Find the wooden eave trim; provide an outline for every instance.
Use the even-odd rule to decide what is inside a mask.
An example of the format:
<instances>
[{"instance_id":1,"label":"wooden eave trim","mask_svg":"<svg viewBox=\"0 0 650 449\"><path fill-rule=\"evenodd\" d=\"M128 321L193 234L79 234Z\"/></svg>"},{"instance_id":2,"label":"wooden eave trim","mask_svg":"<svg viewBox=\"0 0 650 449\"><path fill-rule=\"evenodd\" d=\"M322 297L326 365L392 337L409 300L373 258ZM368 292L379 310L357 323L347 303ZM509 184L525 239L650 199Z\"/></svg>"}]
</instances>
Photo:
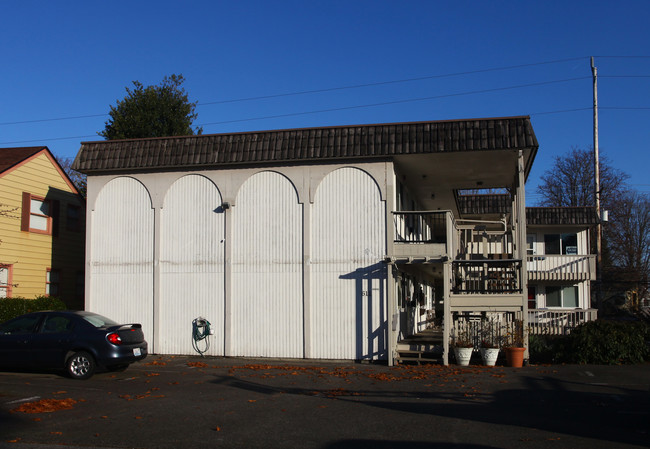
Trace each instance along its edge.
<instances>
[{"instance_id":1,"label":"wooden eave trim","mask_svg":"<svg viewBox=\"0 0 650 449\"><path fill-rule=\"evenodd\" d=\"M72 193L76 194L83 200L82 196L74 184L56 160L47 147L43 147L41 150L35 153L23 160L17 163L0 174L0 178L25 165L29 163L36 158L42 154L46 154L45 155L72 191Z\"/></svg>"},{"instance_id":2,"label":"wooden eave trim","mask_svg":"<svg viewBox=\"0 0 650 449\"><path fill-rule=\"evenodd\" d=\"M333 157L314 159L303 159L268 161L235 162L227 163L185 165L167 165L140 167L117 168L107 169L103 168L99 169L83 170L82 173L92 176L137 174L144 173L175 172L186 172L220 170L251 169L258 168L267 169L281 166L284 167L289 166L293 167L309 165L345 165L371 163L378 163L392 162L394 158L390 155L379 155L381 156L332 158Z\"/></svg>"},{"instance_id":3,"label":"wooden eave trim","mask_svg":"<svg viewBox=\"0 0 650 449\"><path fill-rule=\"evenodd\" d=\"M6 175L28 163L32 160L37 157L41 154L48 148L44 147L42 149L28 157L18 162L17 163L1 172L0 173L0 178Z\"/></svg>"},{"instance_id":4,"label":"wooden eave trim","mask_svg":"<svg viewBox=\"0 0 650 449\"><path fill-rule=\"evenodd\" d=\"M47 157L56 169L57 171L71 189L73 194L74 193L81 197L80 193L74 184L56 160L49 150L45 147L45 153Z\"/></svg>"}]
</instances>

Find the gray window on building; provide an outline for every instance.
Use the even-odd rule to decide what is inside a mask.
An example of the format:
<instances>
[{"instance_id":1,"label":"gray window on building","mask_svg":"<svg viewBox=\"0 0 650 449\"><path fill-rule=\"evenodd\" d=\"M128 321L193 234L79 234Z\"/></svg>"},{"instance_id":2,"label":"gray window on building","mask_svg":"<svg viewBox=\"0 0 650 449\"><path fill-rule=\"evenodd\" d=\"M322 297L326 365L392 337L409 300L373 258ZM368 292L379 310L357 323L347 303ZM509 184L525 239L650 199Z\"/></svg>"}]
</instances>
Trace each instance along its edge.
<instances>
[{"instance_id":1,"label":"gray window on building","mask_svg":"<svg viewBox=\"0 0 650 449\"><path fill-rule=\"evenodd\" d=\"M546 307L576 308L578 307L578 287L576 286L561 287L557 286L546 286Z\"/></svg>"},{"instance_id":2,"label":"gray window on building","mask_svg":"<svg viewBox=\"0 0 650 449\"><path fill-rule=\"evenodd\" d=\"M573 233L567 233L565 234L545 234L544 236L545 254L552 255L578 255L577 240L577 234Z\"/></svg>"}]
</instances>

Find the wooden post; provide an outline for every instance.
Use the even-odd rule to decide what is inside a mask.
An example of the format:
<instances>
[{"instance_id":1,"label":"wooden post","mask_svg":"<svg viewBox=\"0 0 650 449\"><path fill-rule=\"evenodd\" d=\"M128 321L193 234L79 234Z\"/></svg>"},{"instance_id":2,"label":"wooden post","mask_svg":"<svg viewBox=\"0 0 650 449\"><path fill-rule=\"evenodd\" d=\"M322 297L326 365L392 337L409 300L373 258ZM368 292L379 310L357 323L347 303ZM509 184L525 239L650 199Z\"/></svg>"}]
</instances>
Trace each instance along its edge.
<instances>
[{"instance_id":1,"label":"wooden post","mask_svg":"<svg viewBox=\"0 0 650 449\"><path fill-rule=\"evenodd\" d=\"M596 266L597 288L597 301L600 302L600 297L602 277L602 235L601 216L600 193L599 153L598 138L598 109L597 86L597 69L594 64L594 58L591 56L591 65L593 80L593 135L594 157L594 174L595 180L594 184L595 192L595 203L597 219L596 232L596 249L597 257Z\"/></svg>"}]
</instances>

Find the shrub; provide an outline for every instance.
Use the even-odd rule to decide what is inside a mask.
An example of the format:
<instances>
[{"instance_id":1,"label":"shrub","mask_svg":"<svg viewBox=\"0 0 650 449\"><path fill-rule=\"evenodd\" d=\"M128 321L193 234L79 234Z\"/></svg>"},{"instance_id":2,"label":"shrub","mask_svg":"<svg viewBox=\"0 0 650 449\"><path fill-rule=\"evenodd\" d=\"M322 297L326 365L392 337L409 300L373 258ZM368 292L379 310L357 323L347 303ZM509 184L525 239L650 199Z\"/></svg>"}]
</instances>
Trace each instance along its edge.
<instances>
[{"instance_id":1,"label":"shrub","mask_svg":"<svg viewBox=\"0 0 650 449\"><path fill-rule=\"evenodd\" d=\"M0 301L0 322L3 322L23 314L41 310L63 310L67 308L61 299L54 297L40 296L33 299L21 298L22 297L4 298Z\"/></svg>"},{"instance_id":2,"label":"shrub","mask_svg":"<svg viewBox=\"0 0 650 449\"><path fill-rule=\"evenodd\" d=\"M556 352L557 352L558 341L565 337L550 335L529 335L529 358L532 363L552 363L556 361L557 356Z\"/></svg>"},{"instance_id":3,"label":"shrub","mask_svg":"<svg viewBox=\"0 0 650 449\"><path fill-rule=\"evenodd\" d=\"M646 360L650 360L650 353L647 343L650 332L648 326L643 323L620 322L612 321L599 320L583 324L575 329L567 336L556 341L554 345L554 350L557 361L569 363L602 364L629 364L640 363Z\"/></svg>"}]
</instances>

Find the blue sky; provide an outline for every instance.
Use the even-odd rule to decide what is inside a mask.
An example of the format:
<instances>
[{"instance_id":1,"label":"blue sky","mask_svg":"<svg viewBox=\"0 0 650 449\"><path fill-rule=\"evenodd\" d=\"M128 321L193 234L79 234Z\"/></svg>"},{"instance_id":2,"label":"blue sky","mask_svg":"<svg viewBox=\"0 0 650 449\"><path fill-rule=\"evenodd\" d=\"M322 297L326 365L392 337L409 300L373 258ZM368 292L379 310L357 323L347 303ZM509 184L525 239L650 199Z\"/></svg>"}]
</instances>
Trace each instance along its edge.
<instances>
[{"instance_id":1,"label":"blue sky","mask_svg":"<svg viewBox=\"0 0 650 449\"><path fill-rule=\"evenodd\" d=\"M528 204L535 205L537 180L553 161L573 146L592 146L592 86L589 56L594 56L599 75L600 149L613 166L628 173L634 189L650 192L650 56L650 2L645 0L612 2L560 1L533 2L481 1L436 2L432 1L193 1L182 4L176 1L53 2L24 0L4 3L0 29L2 56L0 111L0 147L46 145L58 156L74 157L82 141L98 140L109 110L135 79L146 85L159 83L165 75L182 73L191 101L199 101L197 123L210 133L320 126L523 115L529 115L541 146L528 185ZM216 102L378 83L386 84L246 101Z\"/></svg>"}]
</instances>

